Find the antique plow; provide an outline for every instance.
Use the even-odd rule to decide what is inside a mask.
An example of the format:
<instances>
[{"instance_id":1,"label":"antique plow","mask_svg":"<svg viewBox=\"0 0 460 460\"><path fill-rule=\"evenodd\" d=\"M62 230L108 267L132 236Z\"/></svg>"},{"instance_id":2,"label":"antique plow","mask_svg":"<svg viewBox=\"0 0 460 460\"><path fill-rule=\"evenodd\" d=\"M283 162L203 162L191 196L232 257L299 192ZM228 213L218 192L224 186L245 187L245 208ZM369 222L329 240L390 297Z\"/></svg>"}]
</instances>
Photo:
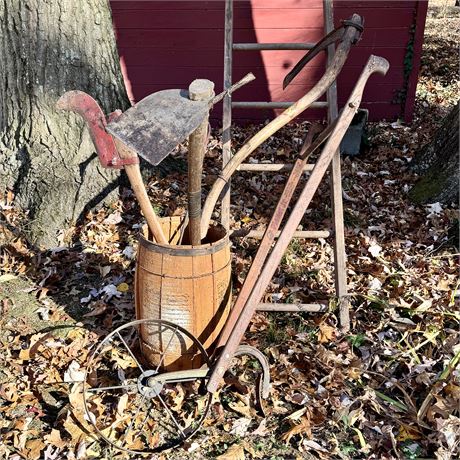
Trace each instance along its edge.
<instances>
[{"instance_id":1,"label":"antique plow","mask_svg":"<svg viewBox=\"0 0 460 460\"><path fill-rule=\"evenodd\" d=\"M241 163L258 147L272 135L308 108L311 104L319 99L327 90L336 79L346 61L351 47L359 38L363 29L363 21L359 15L353 14L351 18L343 23L337 30L328 35L328 40L322 41L307 53L307 57L327 48L331 41L340 40L333 60L322 77L310 91L256 134L231 158L214 184L206 199L202 212L201 229L202 237L206 234L213 210L223 190L231 177ZM309 60L304 58L294 68L290 75L294 77Z\"/></svg>"},{"instance_id":2,"label":"antique plow","mask_svg":"<svg viewBox=\"0 0 460 460\"><path fill-rule=\"evenodd\" d=\"M91 357L87 366L83 392L87 418L106 441L118 448L136 454L148 453L178 446L199 429L211 407L212 398L235 356L246 353L260 361L263 370L262 397L268 397L269 389L268 364L263 354L255 348L240 343L254 313L294 233L310 203L353 117L360 105L364 88L369 77L374 73L386 74L390 64L381 57L371 55L337 121L314 141L312 131L308 137L300 155L294 166L279 203L264 236L261 246L236 302L234 309L235 313L229 318L212 361L200 341L180 326L169 321L148 319L133 321L115 330L98 345ZM304 164L310 154L324 143L324 147L276 243L270 253L270 248L299 180ZM202 364L198 369L172 369L164 365L172 341L183 343L183 350L189 355L191 349ZM157 335L164 346L157 350L158 356L156 367L149 364L143 357L139 347L139 332L141 328L147 329L151 335ZM282 126L288 117L284 117L279 125ZM246 152L252 145L239 151ZM131 412L126 410L131 403Z\"/></svg>"}]
</instances>

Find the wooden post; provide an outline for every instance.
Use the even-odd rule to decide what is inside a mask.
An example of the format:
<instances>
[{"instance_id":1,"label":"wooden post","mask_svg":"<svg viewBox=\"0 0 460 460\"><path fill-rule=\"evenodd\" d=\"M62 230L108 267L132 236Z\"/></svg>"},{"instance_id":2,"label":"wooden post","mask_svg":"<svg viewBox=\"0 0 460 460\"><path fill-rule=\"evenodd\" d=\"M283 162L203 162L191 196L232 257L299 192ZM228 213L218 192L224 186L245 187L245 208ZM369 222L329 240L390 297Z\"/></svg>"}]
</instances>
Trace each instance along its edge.
<instances>
[{"instance_id":1,"label":"wooden post","mask_svg":"<svg viewBox=\"0 0 460 460\"><path fill-rule=\"evenodd\" d=\"M232 59L233 37L233 0L225 0L225 31L224 54L224 76L223 89L228 90L232 84ZM232 98L231 94L227 93L224 98L223 103L222 134L222 153L223 169L232 158L231 149L231 134L232 112ZM228 232L230 225L230 180L225 187L225 193L222 198L221 207L221 223Z\"/></svg>"},{"instance_id":2,"label":"wooden post","mask_svg":"<svg viewBox=\"0 0 460 460\"><path fill-rule=\"evenodd\" d=\"M203 163L206 147L208 128L208 115L196 130L189 136L188 175L188 201L189 223L189 230L190 244L198 246L201 242L200 230L201 216L201 186ZM189 99L196 101L210 101L214 95L214 83L205 79L197 79L192 82L189 87Z\"/></svg>"},{"instance_id":3,"label":"wooden post","mask_svg":"<svg viewBox=\"0 0 460 460\"><path fill-rule=\"evenodd\" d=\"M343 208L342 195L341 166L340 152L338 148L332 159L330 170L330 180L334 236L334 270L336 295L339 305L340 324L343 332L347 332L350 328L349 307L349 300L347 294L346 259L344 233ZM327 90L328 110L328 122L332 124L338 115L337 98L337 87L336 80ZM325 33L329 33L334 27L332 0L324 0L324 11ZM327 65L329 66L333 61L335 50L334 43L328 47L327 54Z\"/></svg>"}]
</instances>

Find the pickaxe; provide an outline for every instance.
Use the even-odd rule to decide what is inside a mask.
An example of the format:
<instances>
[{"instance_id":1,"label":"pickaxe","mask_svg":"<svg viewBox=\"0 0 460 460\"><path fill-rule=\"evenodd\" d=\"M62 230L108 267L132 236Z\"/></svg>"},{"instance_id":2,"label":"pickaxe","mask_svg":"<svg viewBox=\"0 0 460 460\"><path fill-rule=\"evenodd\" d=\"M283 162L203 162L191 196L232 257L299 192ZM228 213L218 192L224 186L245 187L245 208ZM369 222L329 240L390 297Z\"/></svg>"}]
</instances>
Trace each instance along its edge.
<instances>
[{"instance_id":1,"label":"pickaxe","mask_svg":"<svg viewBox=\"0 0 460 460\"><path fill-rule=\"evenodd\" d=\"M154 211L149 199L144 185L142 179L139 166L139 159L136 153L112 137L106 130L107 123L115 120L122 114L119 110L110 114L107 119L97 102L89 95L81 91L69 91L62 96L57 102L56 107L62 110L72 111L79 114L85 121L87 125L101 164L105 168L114 168L119 169L124 168L148 225L153 237L157 243L167 244L160 222Z\"/></svg>"},{"instance_id":2,"label":"pickaxe","mask_svg":"<svg viewBox=\"0 0 460 460\"><path fill-rule=\"evenodd\" d=\"M351 40L351 44L356 44L360 37L364 29L364 19L361 19L358 15L354 15L349 19L343 20L341 25L332 31L324 37L310 50L299 61L284 78L283 83L283 89L285 89L290 83L311 60L322 51L327 50L328 46L338 41L343 41L347 26L356 29L356 32Z\"/></svg>"}]
</instances>

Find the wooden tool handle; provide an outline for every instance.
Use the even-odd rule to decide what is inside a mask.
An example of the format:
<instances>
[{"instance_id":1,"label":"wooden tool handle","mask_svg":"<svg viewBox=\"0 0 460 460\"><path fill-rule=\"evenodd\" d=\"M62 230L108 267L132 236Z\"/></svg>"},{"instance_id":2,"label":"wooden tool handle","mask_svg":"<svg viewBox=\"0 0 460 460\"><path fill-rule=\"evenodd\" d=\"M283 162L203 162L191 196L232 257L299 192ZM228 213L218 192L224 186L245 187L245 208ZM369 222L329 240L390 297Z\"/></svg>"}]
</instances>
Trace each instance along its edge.
<instances>
[{"instance_id":1,"label":"wooden tool handle","mask_svg":"<svg viewBox=\"0 0 460 460\"><path fill-rule=\"evenodd\" d=\"M234 84L229 88L213 98L212 103L213 105L217 103L223 99L227 94L231 94L235 91L254 80L256 78L253 73L248 73L248 74L236 83Z\"/></svg>"},{"instance_id":2,"label":"wooden tool handle","mask_svg":"<svg viewBox=\"0 0 460 460\"><path fill-rule=\"evenodd\" d=\"M139 164L125 164L125 170L135 195L138 201L145 218L148 226L156 242L162 244L168 244L168 242L164 235L162 228L157 215L155 213L147 194L141 175ZM121 158L125 159L137 157L136 153L135 153L114 137L115 144L118 152Z\"/></svg>"},{"instance_id":3,"label":"wooden tool handle","mask_svg":"<svg viewBox=\"0 0 460 460\"><path fill-rule=\"evenodd\" d=\"M231 177L241 163L259 146L272 135L305 110L315 101L324 94L329 87L336 79L346 60L354 38L356 30L351 27L345 33L343 40L338 47L333 61L317 84L305 95L294 104L273 120L252 137L231 159L226 165L222 172L213 185L207 197L203 208L202 215L201 233L202 237L206 234L213 211L221 193Z\"/></svg>"},{"instance_id":4,"label":"wooden tool handle","mask_svg":"<svg viewBox=\"0 0 460 460\"><path fill-rule=\"evenodd\" d=\"M198 246L201 242L201 183L203 167L203 162L206 148L208 129L208 117L207 115L200 125L189 137L188 172L188 197L189 229L190 243ZM210 80L199 79L193 81L189 87L189 98L196 101L201 100L209 101L212 97L214 93L214 85Z\"/></svg>"}]
</instances>

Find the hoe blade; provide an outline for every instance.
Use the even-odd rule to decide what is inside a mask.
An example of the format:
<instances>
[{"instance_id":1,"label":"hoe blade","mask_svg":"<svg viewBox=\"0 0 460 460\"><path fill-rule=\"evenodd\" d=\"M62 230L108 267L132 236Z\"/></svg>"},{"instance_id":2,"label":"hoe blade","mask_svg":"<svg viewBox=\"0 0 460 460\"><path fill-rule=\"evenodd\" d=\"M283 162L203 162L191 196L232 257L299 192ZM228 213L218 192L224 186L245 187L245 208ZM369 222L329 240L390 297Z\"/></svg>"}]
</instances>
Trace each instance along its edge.
<instances>
[{"instance_id":1,"label":"hoe blade","mask_svg":"<svg viewBox=\"0 0 460 460\"><path fill-rule=\"evenodd\" d=\"M185 140L201 123L205 118L209 109L209 103L205 101L193 101L189 99L187 90L171 89L153 93L136 104L106 126L107 131L151 164L158 165L164 158L168 156L177 145Z\"/></svg>"}]
</instances>

